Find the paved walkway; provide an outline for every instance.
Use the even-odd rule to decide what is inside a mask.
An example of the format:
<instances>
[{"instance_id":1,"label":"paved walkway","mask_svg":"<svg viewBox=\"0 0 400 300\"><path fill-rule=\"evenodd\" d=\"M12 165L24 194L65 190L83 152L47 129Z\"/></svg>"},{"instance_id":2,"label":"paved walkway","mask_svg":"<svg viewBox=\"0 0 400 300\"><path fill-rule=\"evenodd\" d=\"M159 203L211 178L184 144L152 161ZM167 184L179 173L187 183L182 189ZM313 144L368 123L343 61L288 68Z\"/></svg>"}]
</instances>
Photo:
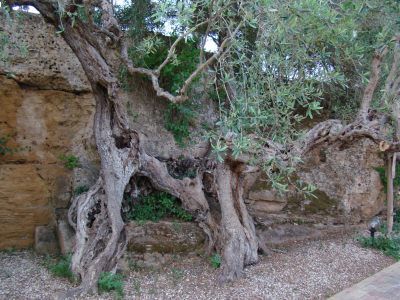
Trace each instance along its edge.
<instances>
[{"instance_id":1,"label":"paved walkway","mask_svg":"<svg viewBox=\"0 0 400 300\"><path fill-rule=\"evenodd\" d=\"M400 300L400 262L397 262L372 276L333 296L328 300L351 300L355 299L364 300Z\"/></svg>"}]
</instances>

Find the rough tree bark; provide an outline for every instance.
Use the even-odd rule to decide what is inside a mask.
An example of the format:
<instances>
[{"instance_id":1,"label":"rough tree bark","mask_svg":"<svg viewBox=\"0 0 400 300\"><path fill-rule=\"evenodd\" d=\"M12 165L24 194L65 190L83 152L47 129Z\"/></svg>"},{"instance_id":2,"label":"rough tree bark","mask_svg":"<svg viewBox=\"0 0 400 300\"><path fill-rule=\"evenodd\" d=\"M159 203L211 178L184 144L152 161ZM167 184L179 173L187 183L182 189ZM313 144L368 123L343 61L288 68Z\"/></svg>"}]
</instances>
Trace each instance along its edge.
<instances>
[{"instance_id":1,"label":"rough tree bark","mask_svg":"<svg viewBox=\"0 0 400 300\"><path fill-rule=\"evenodd\" d=\"M393 208L394 201L393 176L393 165L397 164L396 163L396 159L395 156L396 154L391 155L390 153L388 156L386 169L387 173L387 235L390 239L393 227Z\"/></svg>"},{"instance_id":2,"label":"rough tree bark","mask_svg":"<svg viewBox=\"0 0 400 300\"><path fill-rule=\"evenodd\" d=\"M60 298L71 297L97 290L97 281L101 271L113 271L124 250L127 241L121 213L121 206L124 189L133 175L147 176L157 190L167 191L182 200L183 206L193 214L199 224L209 236L208 252L215 249L222 255L220 282L233 281L242 275L243 266L258 262L257 248L268 250L256 235L253 221L247 211L243 198L242 180L247 167L244 161L229 156L221 163L215 160L200 170L194 179L186 178L182 180L174 179L169 175L165 164L145 153L141 145L138 133L131 130L117 93L118 81L102 51L103 45L99 44L96 34L102 34L108 37L110 43L120 48L123 61L131 73L139 73L151 76L156 93L174 102L185 101L188 85L201 71L221 56L233 35L237 34L243 22L239 24L235 31L221 43L219 51L204 63L186 80L179 96L175 97L160 88L158 84L159 68L153 71L141 68L134 68L128 58L125 44L122 38L123 34L112 14L112 6L107 0L97 0L66 2L64 9L72 13L76 11L76 4L93 5L103 9L103 27L99 28L94 25L90 14L88 14L89 26L76 19L74 27L69 16L62 18L56 13L52 2L44 0L15 0L11 5L32 5L37 9L48 23L59 29L59 25L64 26L61 35L78 58L91 85L96 102L96 112L94 122L94 134L101 161L101 175L95 185L88 191L75 199L69 211L69 221L76 231L77 242L71 265L72 271L80 277L82 281L79 287L62 294ZM288 154L285 149L291 149L299 156L322 143L347 142L357 138L367 137L377 142L382 140L379 134L380 119L369 111L370 100L374 87L366 91L360 111L359 119L344 128L338 120L329 120L318 125L307 133L305 142L297 143L288 148L272 143L268 143L266 153L280 157L283 161L287 160ZM204 192L203 181L204 172L209 172L215 177L215 187L221 208L221 220L213 220ZM379 79L383 52L375 56L377 69L371 73ZM388 143L387 153L400 151L400 143ZM198 25L209 24L209 19ZM168 63L169 56L162 65ZM178 39L183 39L188 32Z\"/></svg>"},{"instance_id":3,"label":"rough tree bark","mask_svg":"<svg viewBox=\"0 0 400 300\"><path fill-rule=\"evenodd\" d=\"M234 281L242 276L243 267L258 262L258 239L255 233L255 229L253 221L248 213L242 196L243 192L242 184L243 178L243 164L225 160L225 163L219 163L216 170L218 198L221 206L221 230L218 244L220 248L221 256L223 263L221 267L222 273L219 278L220 282L230 281Z\"/></svg>"}]
</instances>

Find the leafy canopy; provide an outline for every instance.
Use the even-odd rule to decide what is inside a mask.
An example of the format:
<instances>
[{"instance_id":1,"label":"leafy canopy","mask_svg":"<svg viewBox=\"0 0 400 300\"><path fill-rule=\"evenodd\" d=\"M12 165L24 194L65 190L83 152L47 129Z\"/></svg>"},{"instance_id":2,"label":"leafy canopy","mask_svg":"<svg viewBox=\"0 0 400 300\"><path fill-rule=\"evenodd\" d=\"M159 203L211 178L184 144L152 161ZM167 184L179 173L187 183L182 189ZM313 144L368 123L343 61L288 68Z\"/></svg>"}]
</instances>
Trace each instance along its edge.
<instances>
[{"instance_id":1,"label":"leafy canopy","mask_svg":"<svg viewBox=\"0 0 400 300\"><path fill-rule=\"evenodd\" d=\"M371 57L374 50L388 43L393 34L393 28L399 18L398 2L355 1L335 1L304 0L300 1L254 0L252 1L161 1L155 15L157 21L164 22L173 14L175 27L184 32L212 15L210 32L206 32L206 26L194 29L192 35L201 35L206 33L216 41L220 47L225 47L217 62L206 71L213 77L212 84L216 92L220 110L220 119L217 123L217 129L208 133L208 137L213 144L213 152L221 162L230 149L224 143L224 138L228 132L232 132L233 154L236 158L243 154L249 154L250 161L262 164L274 187L285 190L287 182L301 158L291 153L290 146L304 138L305 131L299 123L306 118L312 119L321 112L324 106L334 108L348 102L348 109L352 110L359 105L359 99L355 98L365 86L368 80ZM287 147L285 161L267 149L272 146L281 149ZM327 92L339 92L340 98L331 98L335 103L326 102ZM300 188L305 191L313 191L311 186ZM381 23L382 17L391 22ZM367 34L372 27L374 34ZM225 95L220 94L221 89Z\"/></svg>"}]
</instances>

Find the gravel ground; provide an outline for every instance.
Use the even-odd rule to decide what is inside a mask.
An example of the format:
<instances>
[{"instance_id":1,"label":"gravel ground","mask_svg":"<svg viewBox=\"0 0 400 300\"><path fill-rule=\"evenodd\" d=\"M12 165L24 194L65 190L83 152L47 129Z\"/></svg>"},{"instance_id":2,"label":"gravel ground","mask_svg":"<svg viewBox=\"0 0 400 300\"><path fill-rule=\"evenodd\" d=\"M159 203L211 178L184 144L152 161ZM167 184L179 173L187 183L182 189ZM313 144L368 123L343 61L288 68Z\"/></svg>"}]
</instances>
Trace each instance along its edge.
<instances>
[{"instance_id":1,"label":"gravel ground","mask_svg":"<svg viewBox=\"0 0 400 300\"><path fill-rule=\"evenodd\" d=\"M219 271L212 268L207 258L191 254L183 256L177 255L159 268L145 268L133 269L127 272L124 282L124 299L325 299L346 288L372 275L395 262L392 258L387 257L379 251L368 248L362 248L358 242L353 239L357 236L353 233L336 233L320 238L282 244L278 247L288 253L274 252L273 256L261 256L258 264L245 268L243 278L234 283L221 286L216 281ZM72 286L64 279L52 277L46 266L46 258L35 254L32 250L0 252L0 299L53 299L52 294L65 290ZM80 299L117 299L121 298L114 292L88 296ZM367 235L368 231L362 234Z\"/></svg>"}]
</instances>

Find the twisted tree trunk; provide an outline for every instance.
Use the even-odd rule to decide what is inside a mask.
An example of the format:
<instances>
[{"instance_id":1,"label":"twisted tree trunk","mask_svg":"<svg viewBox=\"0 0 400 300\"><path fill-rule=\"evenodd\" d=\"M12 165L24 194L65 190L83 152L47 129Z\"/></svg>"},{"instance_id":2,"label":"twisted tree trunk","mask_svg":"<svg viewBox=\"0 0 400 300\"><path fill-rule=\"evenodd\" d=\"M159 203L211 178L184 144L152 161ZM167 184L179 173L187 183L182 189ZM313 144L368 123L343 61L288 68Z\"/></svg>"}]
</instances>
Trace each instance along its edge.
<instances>
[{"instance_id":1,"label":"twisted tree trunk","mask_svg":"<svg viewBox=\"0 0 400 300\"><path fill-rule=\"evenodd\" d=\"M220 249L223 264L221 265L222 273L219 278L220 282L234 281L242 276L243 267L258 262L258 242L253 221L248 213L242 196L243 194L242 182L243 182L242 164L226 161L227 162L218 164L216 172L218 196L221 207L221 231L218 244Z\"/></svg>"}]
</instances>

